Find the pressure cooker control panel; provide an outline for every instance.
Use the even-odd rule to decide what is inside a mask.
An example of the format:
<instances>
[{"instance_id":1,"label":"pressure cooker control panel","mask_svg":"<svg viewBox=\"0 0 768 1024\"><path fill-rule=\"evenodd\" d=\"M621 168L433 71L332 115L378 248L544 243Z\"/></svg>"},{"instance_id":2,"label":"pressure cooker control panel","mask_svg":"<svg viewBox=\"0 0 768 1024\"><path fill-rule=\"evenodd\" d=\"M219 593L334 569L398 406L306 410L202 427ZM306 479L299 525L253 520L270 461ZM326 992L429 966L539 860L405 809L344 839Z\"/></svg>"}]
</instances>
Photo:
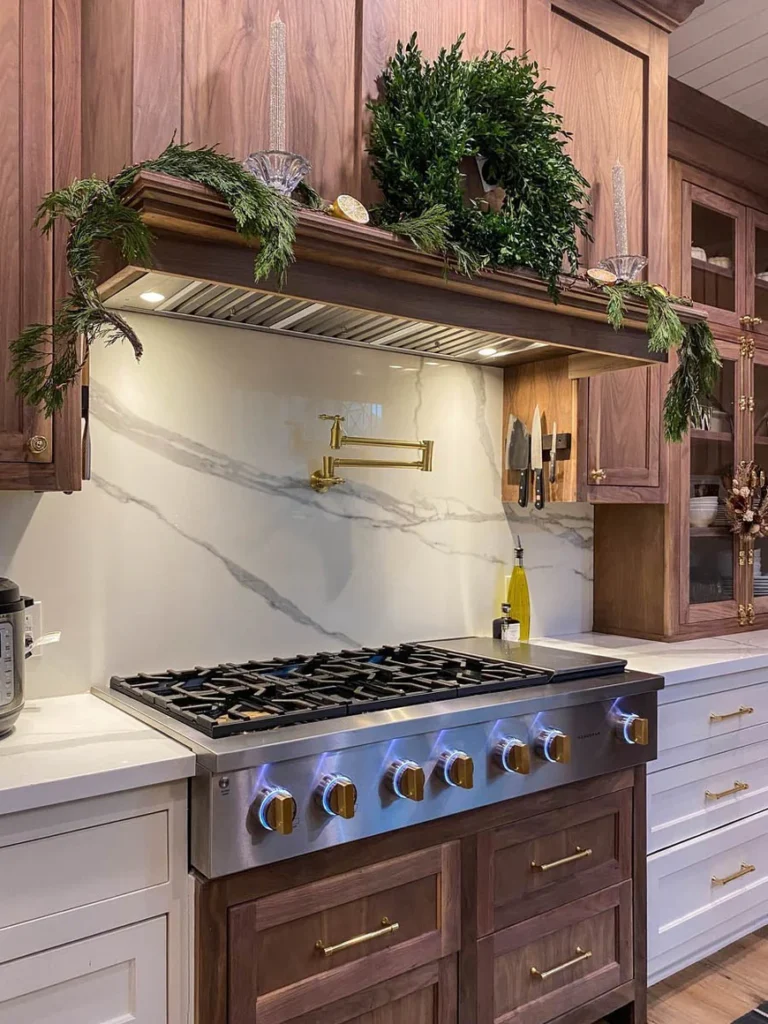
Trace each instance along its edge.
<instances>
[{"instance_id":1,"label":"pressure cooker control panel","mask_svg":"<svg viewBox=\"0 0 768 1024\"><path fill-rule=\"evenodd\" d=\"M0 708L12 703L14 696L14 665L13 642L14 637L12 624L8 622L0 622Z\"/></svg>"}]
</instances>

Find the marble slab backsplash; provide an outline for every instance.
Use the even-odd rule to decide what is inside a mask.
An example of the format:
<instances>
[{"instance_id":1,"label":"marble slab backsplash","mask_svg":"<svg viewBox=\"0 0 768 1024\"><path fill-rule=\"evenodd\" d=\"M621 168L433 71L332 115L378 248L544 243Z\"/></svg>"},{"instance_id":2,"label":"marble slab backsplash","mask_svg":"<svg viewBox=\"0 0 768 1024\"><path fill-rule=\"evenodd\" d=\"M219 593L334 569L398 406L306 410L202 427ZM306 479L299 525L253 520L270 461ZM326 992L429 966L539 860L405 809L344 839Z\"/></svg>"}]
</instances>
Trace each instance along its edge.
<instances>
[{"instance_id":1,"label":"marble slab backsplash","mask_svg":"<svg viewBox=\"0 0 768 1024\"><path fill-rule=\"evenodd\" d=\"M62 641L28 664L28 694L35 696L80 692L113 674L389 642L487 633L514 556L514 533L522 534L532 601L532 635L572 633L591 629L593 520L588 504L551 505L539 513L501 505L500 494L502 373L499 369L439 362L390 351L375 351L137 315L131 319L145 343L145 359L137 366L127 346L93 351L91 388L93 479L75 496L0 493L0 575L10 576L43 602L46 630L62 630ZM320 413L342 413L349 434L435 440L434 471L349 469L347 484L321 496L308 487L308 477L328 452L329 424L317 420Z\"/></svg>"}]
</instances>

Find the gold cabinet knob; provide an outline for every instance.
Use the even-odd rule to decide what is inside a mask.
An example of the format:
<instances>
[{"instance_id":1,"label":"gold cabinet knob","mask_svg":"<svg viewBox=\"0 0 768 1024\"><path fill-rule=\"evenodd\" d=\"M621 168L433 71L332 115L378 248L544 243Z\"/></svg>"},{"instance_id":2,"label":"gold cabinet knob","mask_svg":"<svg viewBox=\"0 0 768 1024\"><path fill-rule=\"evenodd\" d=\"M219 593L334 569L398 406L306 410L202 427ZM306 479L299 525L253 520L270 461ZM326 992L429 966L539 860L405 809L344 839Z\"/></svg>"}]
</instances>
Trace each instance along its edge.
<instances>
[{"instance_id":1,"label":"gold cabinet knob","mask_svg":"<svg viewBox=\"0 0 768 1024\"><path fill-rule=\"evenodd\" d=\"M748 315L744 315L739 318L739 322L740 326L747 329L751 326L752 322L752 317Z\"/></svg>"},{"instance_id":2,"label":"gold cabinet knob","mask_svg":"<svg viewBox=\"0 0 768 1024\"><path fill-rule=\"evenodd\" d=\"M752 324L753 326L757 326L761 325L763 321L761 317L752 317L751 320L752 320Z\"/></svg>"},{"instance_id":3,"label":"gold cabinet knob","mask_svg":"<svg viewBox=\"0 0 768 1024\"><path fill-rule=\"evenodd\" d=\"M647 718L643 718L635 714L623 714L618 717L617 722L617 730L620 738L630 745L648 745L649 741L649 722Z\"/></svg>"},{"instance_id":4,"label":"gold cabinet knob","mask_svg":"<svg viewBox=\"0 0 768 1024\"><path fill-rule=\"evenodd\" d=\"M590 473L590 478L594 483L598 483L605 479L606 475L606 471L600 468L595 468Z\"/></svg>"},{"instance_id":5,"label":"gold cabinet knob","mask_svg":"<svg viewBox=\"0 0 768 1024\"><path fill-rule=\"evenodd\" d=\"M566 764L570 763L571 757L571 744L570 737L556 729L548 729L541 732L535 746L537 754L544 760L551 763Z\"/></svg>"},{"instance_id":6,"label":"gold cabinet knob","mask_svg":"<svg viewBox=\"0 0 768 1024\"><path fill-rule=\"evenodd\" d=\"M350 819L354 817L357 799L357 790L355 785L348 777L341 775L329 775L324 778L318 788L317 795L323 809L330 815Z\"/></svg>"},{"instance_id":7,"label":"gold cabinet knob","mask_svg":"<svg viewBox=\"0 0 768 1024\"><path fill-rule=\"evenodd\" d=\"M280 788L272 788L264 791L254 805L252 809L256 811L256 816L260 825L268 831L273 831L285 836L292 833L297 811L296 801L287 790Z\"/></svg>"},{"instance_id":8,"label":"gold cabinet knob","mask_svg":"<svg viewBox=\"0 0 768 1024\"><path fill-rule=\"evenodd\" d=\"M474 763L472 758L463 751L454 750L444 752L440 759L440 766L444 780L450 786L472 790L474 782Z\"/></svg>"},{"instance_id":9,"label":"gold cabinet knob","mask_svg":"<svg viewBox=\"0 0 768 1024\"><path fill-rule=\"evenodd\" d=\"M530 773L531 762L530 757L530 749L527 743L517 739L506 738L499 741L494 750L494 761L506 772L526 775Z\"/></svg>"},{"instance_id":10,"label":"gold cabinet knob","mask_svg":"<svg viewBox=\"0 0 768 1024\"><path fill-rule=\"evenodd\" d=\"M397 760L391 765L387 774L387 780L390 788L398 798L421 802L424 797L425 775L424 769L415 762L407 760Z\"/></svg>"},{"instance_id":11,"label":"gold cabinet knob","mask_svg":"<svg viewBox=\"0 0 768 1024\"><path fill-rule=\"evenodd\" d=\"M45 453L47 451L49 443L47 438L41 435L36 435L29 438L27 442L27 449L31 454L38 455Z\"/></svg>"}]
</instances>

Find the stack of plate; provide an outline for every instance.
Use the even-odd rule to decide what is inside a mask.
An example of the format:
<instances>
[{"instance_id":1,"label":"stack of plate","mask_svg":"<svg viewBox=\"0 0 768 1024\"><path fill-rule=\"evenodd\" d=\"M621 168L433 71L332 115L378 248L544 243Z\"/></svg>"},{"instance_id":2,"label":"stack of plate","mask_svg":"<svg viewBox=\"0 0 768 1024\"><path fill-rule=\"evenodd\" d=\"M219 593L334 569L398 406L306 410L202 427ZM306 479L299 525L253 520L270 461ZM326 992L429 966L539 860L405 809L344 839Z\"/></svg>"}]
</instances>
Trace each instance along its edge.
<instances>
[{"instance_id":1,"label":"stack of plate","mask_svg":"<svg viewBox=\"0 0 768 1024\"><path fill-rule=\"evenodd\" d=\"M690 522L693 527L706 527L714 524L718 513L719 500L717 496L690 497L689 504Z\"/></svg>"}]
</instances>

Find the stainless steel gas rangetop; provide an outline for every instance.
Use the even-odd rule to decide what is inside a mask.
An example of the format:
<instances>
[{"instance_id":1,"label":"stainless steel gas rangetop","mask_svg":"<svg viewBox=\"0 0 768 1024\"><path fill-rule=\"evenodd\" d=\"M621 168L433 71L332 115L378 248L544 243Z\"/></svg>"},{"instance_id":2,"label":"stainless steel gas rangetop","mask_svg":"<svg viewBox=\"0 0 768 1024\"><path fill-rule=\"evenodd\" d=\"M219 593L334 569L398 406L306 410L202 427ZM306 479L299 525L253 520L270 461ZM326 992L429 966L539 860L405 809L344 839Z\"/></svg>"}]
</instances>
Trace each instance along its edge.
<instances>
[{"instance_id":1,"label":"stainless steel gas rangetop","mask_svg":"<svg viewBox=\"0 0 768 1024\"><path fill-rule=\"evenodd\" d=\"M625 662L551 648L473 637L113 678L109 688L95 688L96 694L193 749L199 766L191 791L191 862L206 877L216 877L420 823L582 779L642 764L656 757L656 691L663 686L662 678L626 671Z\"/></svg>"}]
</instances>

